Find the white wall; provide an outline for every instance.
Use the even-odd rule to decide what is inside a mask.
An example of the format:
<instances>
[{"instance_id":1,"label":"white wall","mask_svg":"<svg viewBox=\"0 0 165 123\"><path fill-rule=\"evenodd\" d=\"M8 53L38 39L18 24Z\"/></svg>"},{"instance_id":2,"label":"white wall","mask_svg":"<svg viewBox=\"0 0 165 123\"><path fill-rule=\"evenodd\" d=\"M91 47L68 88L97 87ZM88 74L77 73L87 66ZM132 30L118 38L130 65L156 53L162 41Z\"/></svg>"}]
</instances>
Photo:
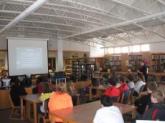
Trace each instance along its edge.
<instances>
[{"instance_id":1,"label":"white wall","mask_svg":"<svg viewBox=\"0 0 165 123\"><path fill-rule=\"evenodd\" d=\"M7 49L7 39L4 37L0 37L0 49L4 49L2 50Z\"/></svg>"},{"instance_id":2,"label":"white wall","mask_svg":"<svg viewBox=\"0 0 165 123\"><path fill-rule=\"evenodd\" d=\"M90 51L90 47L84 44L71 41L64 41L64 46L63 44L64 51L76 51L89 52ZM51 50L57 50L57 39L51 39L53 38L49 39L48 44L48 49ZM8 38L4 37L0 37L0 49L6 49L7 51L7 40L6 39Z\"/></svg>"}]
</instances>

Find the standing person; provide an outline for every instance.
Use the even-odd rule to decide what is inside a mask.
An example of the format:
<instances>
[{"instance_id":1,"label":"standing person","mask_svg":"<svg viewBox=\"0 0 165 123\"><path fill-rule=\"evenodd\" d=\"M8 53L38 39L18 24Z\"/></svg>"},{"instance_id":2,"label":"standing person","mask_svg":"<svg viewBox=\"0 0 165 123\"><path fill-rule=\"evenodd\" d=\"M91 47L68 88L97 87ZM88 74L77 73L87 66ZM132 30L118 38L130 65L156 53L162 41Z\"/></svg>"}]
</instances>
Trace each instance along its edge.
<instances>
[{"instance_id":1,"label":"standing person","mask_svg":"<svg viewBox=\"0 0 165 123\"><path fill-rule=\"evenodd\" d=\"M147 64L143 61L142 60L140 64L141 66L139 70L143 75L145 79L145 82L147 82L148 78L148 69Z\"/></svg>"},{"instance_id":2,"label":"standing person","mask_svg":"<svg viewBox=\"0 0 165 123\"><path fill-rule=\"evenodd\" d=\"M113 107L113 102L111 98L109 96L105 96L105 95L101 97L101 101L102 107L99 109L97 111L94 117L93 122L94 123L124 123L123 116L122 118L122 113L120 111L118 107L114 106Z\"/></svg>"}]
</instances>

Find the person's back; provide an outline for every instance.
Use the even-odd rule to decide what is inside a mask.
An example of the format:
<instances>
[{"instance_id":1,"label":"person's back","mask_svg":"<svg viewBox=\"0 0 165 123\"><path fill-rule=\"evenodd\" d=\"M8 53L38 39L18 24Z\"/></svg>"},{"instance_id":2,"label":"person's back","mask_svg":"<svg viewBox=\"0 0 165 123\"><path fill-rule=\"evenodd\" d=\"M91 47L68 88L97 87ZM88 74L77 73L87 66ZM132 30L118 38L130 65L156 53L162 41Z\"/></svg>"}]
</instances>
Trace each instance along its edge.
<instances>
[{"instance_id":1,"label":"person's back","mask_svg":"<svg viewBox=\"0 0 165 123\"><path fill-rule=\"evenodd\" d=\"M113 105L112 99L110 97L106 96L102 96L101 99L101 104L104 106L97 110L97 111L93 120L93 123L124 123L124 121L121 113L118 107L114 106Z\"/></svg>"},{"instance_id":2,"label":"person's back","mask_svg":"<svg viewBox=\"0 0 165 123\"><path fill-rule=\"evenodd\" d=\"M104 95L106 95L112 97L119 97L121 94L120 88L118 88L114 86L107 88L104 93Z\"/></svg>"},{"instance_id":3,"label":"person's back","mask_svg":"<svg viewBox=\"0 0 165 123\"><path fill-rule=\"evenodd\" d=\"M69 94L65 93L63 93L53 92L53 93L50 98L49 101L48 105L49 109L49 112L53 112L57 110L66 108L73 107L72 100L71 96Z\"/></svg>"},{"instance_id":4,"label":"person's back","mask_svg":"<svg viewBox=\"0 0 165 123\"><path fill-rule=\"evenodd\" d=\"M49 117L52 123L53 122L62 122L62 120L60 118L56 117L52 117L52 116L51 114L57 110L68 108L73 108L73 106L72 99L70 95L64 92L64 90L61 90L60 88L56 91L58 92L53 92L53 93L50 97L48 104L49 113Z\"/></svg>"},{"instance_id":5,"label":"person's back","mask_svg":"<svg viewBox=\"0 0 165 123\"><path fill-rule=\"evenodd\" d=\"M146 83L141 80L140 80L136 82L135 85L134 89L138 94L140 91L141 87L145 85Z\"/></svg>"}]
</instances>

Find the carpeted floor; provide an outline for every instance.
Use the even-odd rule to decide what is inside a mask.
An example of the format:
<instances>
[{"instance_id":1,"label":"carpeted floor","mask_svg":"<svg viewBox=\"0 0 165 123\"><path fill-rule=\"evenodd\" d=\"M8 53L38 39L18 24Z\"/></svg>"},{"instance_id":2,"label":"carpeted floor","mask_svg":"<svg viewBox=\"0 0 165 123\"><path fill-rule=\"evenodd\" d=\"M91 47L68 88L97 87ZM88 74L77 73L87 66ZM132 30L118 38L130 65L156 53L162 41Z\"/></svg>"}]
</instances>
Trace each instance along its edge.
<instances>
[{"instance_id":1,"label":"carpeted floor","mask_svg":"<svg viewBox=\"0 0 165 123\"><path fill-rule=\"evenodd\" d=\"M4 110L0 110L0 123L30 123L30 122L23 120L15 120L9 119L10 111L10 109L6 109Z\"/></svg>"}]
</instances>

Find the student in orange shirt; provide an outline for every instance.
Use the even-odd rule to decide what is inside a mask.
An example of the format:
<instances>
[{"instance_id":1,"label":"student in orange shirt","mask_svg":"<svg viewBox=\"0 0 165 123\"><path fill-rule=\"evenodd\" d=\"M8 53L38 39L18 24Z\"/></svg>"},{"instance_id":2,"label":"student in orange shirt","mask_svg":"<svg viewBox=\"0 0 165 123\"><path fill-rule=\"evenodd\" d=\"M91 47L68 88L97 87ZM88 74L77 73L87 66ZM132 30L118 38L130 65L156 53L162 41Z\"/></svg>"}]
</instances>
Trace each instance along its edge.
<instances>
[{"instance_id":1,"label":"student in orange shirt","mask_svg":"<svg viewBox=\"0 0 165 123\"><path fill-rule=\"evenodd\" d=\"M59 123L63 122L60 118L54 117L51 116L51 113L52 115L54 111L67 108L73 108L72 99L70 95L63 90L65 90L62 86L58 86L60 87L57 87L57 91L56 91L52 93L48 103L49 113L49 117L52 123L54 122Z\"/></svg>"}]
</instances>

